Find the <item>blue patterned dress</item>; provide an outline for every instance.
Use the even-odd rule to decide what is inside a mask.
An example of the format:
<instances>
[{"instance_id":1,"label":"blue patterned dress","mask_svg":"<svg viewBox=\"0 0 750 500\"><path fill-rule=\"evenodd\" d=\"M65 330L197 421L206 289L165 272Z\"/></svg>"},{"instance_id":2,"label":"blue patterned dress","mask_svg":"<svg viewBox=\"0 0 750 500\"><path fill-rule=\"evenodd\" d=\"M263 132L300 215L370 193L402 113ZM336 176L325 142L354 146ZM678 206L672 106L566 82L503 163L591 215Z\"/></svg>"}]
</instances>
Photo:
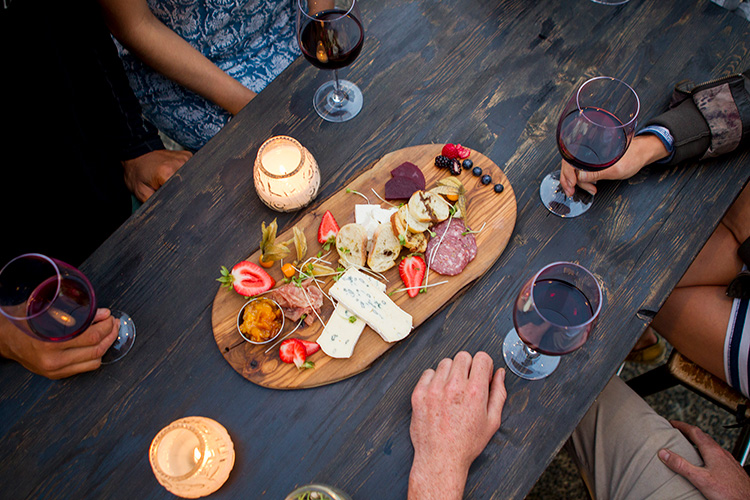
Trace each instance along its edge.
<instances>
[{"instance_id":1,"label":"blue patterned dress","mask_svg":"<svg viewBox=\"0 0 750 500\"><path fill-rule=\"evenodd\" d=\"M221 69L254 92L259 92L291 63L300 53L296 40L295 16L296 0L148 0L149 6L156 17L178 34ZM144 115L164 133L188 149L195 150L200 148L224 126L230 117L228 112L158 73L143 63L134 55L118 44L118 48L131 85L142 106Z\"/></svg>"}]
</instances>

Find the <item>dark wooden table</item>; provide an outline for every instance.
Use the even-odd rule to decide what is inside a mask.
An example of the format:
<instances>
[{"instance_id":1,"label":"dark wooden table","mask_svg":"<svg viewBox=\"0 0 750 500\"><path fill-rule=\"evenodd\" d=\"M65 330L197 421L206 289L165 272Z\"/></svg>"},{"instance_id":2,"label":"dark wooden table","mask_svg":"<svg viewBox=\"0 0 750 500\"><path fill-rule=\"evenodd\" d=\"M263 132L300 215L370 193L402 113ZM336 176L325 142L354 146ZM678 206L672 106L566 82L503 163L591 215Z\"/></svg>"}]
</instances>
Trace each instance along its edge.
<instances>
[{"instance_id":1,"label":"dark wooden table","mask_svg":"<svg viewBox=\"0 0 750 500\"><path fill-rule=\"evenodd\" d=\"M629 81L640 95L644 119L664 108L673 83L686 77L698 82L750 67L750 23L707 1L634 0L621 7L606 7L583 0L362 1L367 33L363 54L343 75L361 85L365 100L363 112L351 122L333 125L320 120L311 108L312 93L328 75L299 59L254 100L82 266L99 291L101 304L112 304L131 313L139 327L137 341L127 359L98 371L56 383L30 374L14 363L0 363L0 481L2 498L164 498L170 496L155 480L146 457L150 441L163 426L186 415L214 417L229 430L238 452L234 471L216 498L281 498L297 485L318 481L339 486L357 499L405 498L412 454L409 433L411 391L422 371L463 349L487 351L502 366L501 343L511 324L511 304L522 281L546 263L557 260L575 260L593 271L604 283L605 307L595 334L582 349L563 358L558 370L545 381L529 382L508 375L509 396L501 429L472 468L465 494L472 498L522 498L529 491L679 279L748 178L748 153L677 168L651 168L627 182L603 183L591 212L568 221L549 214L538 199L539 180L560 161L553 138L558 115L571 90L588 77L605 73ZM518 197L518 219L512 241L494 267L364 373L334 385L302 391L274 391L255 386L236 373L219 354L211 330L211 307L220 265L231 265L258 248L260 222L278 216L281 226L293 223L295 216L274 214L261 204L252 189L252 163L261 141L278 134L291 134L309 148L320 164L323 180L321 201L386 152L415 144L458 142L485 153L506 171Z\"/></svg>"}]
</instances>

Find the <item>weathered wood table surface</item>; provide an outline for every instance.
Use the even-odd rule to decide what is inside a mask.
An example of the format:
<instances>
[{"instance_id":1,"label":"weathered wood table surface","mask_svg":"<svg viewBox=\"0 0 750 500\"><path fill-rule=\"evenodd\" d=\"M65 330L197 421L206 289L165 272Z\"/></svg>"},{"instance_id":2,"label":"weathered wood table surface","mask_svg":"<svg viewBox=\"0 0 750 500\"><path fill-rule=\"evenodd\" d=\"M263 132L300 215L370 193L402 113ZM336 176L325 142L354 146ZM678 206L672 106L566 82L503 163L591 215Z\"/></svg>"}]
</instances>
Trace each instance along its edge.
<instances>
[{"instance_id":1,"label":"weathered wood table surface","mask_svg":"<svg viewBox=\"0 0 750 500\"><path fill-rule=\"evenodd\" d=\"M227 428L238 452L234 470L215 498L281 499L296 486L315 481L339 486L357 500L405 497L412 454L409 432L411 392L422 371L461 350L485 350L502 366L501 344L511 322L511 304L522 282L545 264L557 260L577 260L604 283L605 307L593 337L580 350L564 357L556 373L541 382L526 382L510 374L502 427L472 468L465 493L470 498L524 498L679 279L748 178L750 159L747 153L677 168L650 168L626 182L602 183L593 208L586 215L568 221L552 215L539 203L538 182L559 160L554 134L558 116L570 92L588 77L606 73L631 83L640 95L644 120L663 110L673 83L686 77L698 82L750 67L750 23L707 1L634 0L617 8L580 0L361 1L367 36L361 56L341 74L363 88L364 108L359 116L345 124L329 124L318 118L310 105L315 88L329 76L300 58L254 100L82 266L97 288L101 302L129 311L139 327L136 345L124 360L95 372L55 383L29 374L15 363L0 363L0 498L169 498L152 474L147 457L150 441L162 427L183 416L198 415L214 418ZM236 373L220 355L211 331L211 312L220 265L232 265L258 248L260 221L277 217L284 228L302 214L276 215L260 203L252 188L252 163L261 142L280 133L294 136L314 154L322 170L321 201L346 184L348 179L389 151L417 144L459 142L486 154L507 173L518 200L518 219L509 246L492 268L365 372L336 384L308 390L276 391L254 385Z\"/></svg>"}]
</instances>

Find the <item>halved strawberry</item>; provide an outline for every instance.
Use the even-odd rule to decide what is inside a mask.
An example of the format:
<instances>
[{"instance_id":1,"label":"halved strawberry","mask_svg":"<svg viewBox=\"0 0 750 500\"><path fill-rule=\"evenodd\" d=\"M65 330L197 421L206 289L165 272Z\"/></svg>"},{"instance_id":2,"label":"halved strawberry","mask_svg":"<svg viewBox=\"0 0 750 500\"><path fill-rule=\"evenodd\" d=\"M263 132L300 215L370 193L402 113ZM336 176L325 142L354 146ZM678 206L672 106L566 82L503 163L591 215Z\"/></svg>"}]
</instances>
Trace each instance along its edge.
<instances>
[{"instance_id":1,"label":"halved strawberry","mask_svg":"<svg viewBox=\"0 0 750 500\"><path fill-rule=\"evenodd\" d=\"M231 272L224 266L221 267L221 277L217 279L225 287L232 288L241 295L248 297L253 296L271 289L275 284L275 280L264 270L259 266L253 263L246 261L241 261L232 268Z\"/></svg>"},{"instance_id":2,"label":"halved strawberry","mask_svg":"<svg viewBox=\"0 0 750 500\"><path fill-rule=\"evenodd\" d=\"M419 292L419 288L422 284L426 270L426 265L424 260L421 256L415 255L410 255L401 260L399 267L399 273L404 285L408 288L407 292L410 297L415 297Z\"/></svg>"},{"instance_id":3,"label":"halved strawberry","mask_svg":"<svg viewBox=\"0 0 750 500\"><path fill-rule=\"evenodd\" d=\"M336 240L335 238L339 231L339 227L336 221L330 211L326 211L323 216L318 231L318 241L322 244L329 244Z\"/></svg>"},{"instance_id":4,"label":"halved strawberry","mask_svg":"<svg viewBox=\"0 0 750 500\"><path fill-rule=\"evenodd\" d=\"M306 351L306 355L309 356L320 350L320 346L317 342L305 340L303 339L298 339L305 347Z\"/></svg>"},{"instance_id":5,"label":"halved strawberry","mask_svg":"<svg viewBox=\"0 0 750 500\"><path fill-rule=\"evenodd\" d=\"M294 363L298 369L303 369L314 368L314 363L306 360L307 355L305 346L300 339L293 338L284 340L281 344L279 353L281 361L285 363Z\"/></svg>"}]
</instances>

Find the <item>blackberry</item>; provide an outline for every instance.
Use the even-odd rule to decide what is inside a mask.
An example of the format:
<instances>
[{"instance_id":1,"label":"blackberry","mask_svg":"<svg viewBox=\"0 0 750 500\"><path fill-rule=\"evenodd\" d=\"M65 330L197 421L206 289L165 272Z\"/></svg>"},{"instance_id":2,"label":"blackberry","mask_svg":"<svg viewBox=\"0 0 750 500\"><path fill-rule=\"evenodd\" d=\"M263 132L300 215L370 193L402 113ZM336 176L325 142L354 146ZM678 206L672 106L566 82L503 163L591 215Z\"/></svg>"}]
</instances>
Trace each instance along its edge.
<instances>
[{"instance_id":1,"label":"blackberry","mask_svg":"<svg viewBox=\"0 0 750 500\"><path fill-rule=\"evenodd\" d=\"M469 170L467 169L472 169L473 165L473 161L469 159L465 159L462 163L463 168Z\"/></svg>"},{"instance_id":2,"label":"blackberry","mask_svg":"<svg viewBox=\"0 0 750 500\"><path fill-rule=\"evenodd\" d=\"M499 183L494 185L494 191L497 193L502 193L504 189L504 188L503 184Z\"/></svg>"},{"instance_id":3,"label":"blackberry","mask_svg":"<svg viewBox=\"0 0 750 500\"><path fill-rule=\"evenodd\" d=\"M450 168L453 162L451 159L445 156L441 155L440 155L435 158L435 166L439 168Z\"/></svg>"},{"instance_id":4,"label":"blackberry","mask_svg":"<svg viewBox=\"0 0 750 500\"><path fill-rule=\"evenodd\" d=\"M479 167L474 167L472 171L472 174L475 176L481 176L483 172L481 168Z\"/></svg>"},{"instance_id":5,"label":"blackberry","mask_svg":"<svg viewBox=\"0 0 750 500\"><path fill-rule=\"evenodd\" d=\"M452 175L459 175L461 172L461 166L460 162L456 159L455 159L451 161L451 164L449 168Z\"/></svg>"},{"instance_id":6,"label":"blackberry","mask_svg":"<svg viewBox=\"0 0 750 500\"><path fill-rule=\"evenodd\" d=\"M491 183L492 181L492 179L490 175L488 174L484 174L486 175L482 176L481 181L482 184L487 185Z\"/></svg>"}]
</instances>

